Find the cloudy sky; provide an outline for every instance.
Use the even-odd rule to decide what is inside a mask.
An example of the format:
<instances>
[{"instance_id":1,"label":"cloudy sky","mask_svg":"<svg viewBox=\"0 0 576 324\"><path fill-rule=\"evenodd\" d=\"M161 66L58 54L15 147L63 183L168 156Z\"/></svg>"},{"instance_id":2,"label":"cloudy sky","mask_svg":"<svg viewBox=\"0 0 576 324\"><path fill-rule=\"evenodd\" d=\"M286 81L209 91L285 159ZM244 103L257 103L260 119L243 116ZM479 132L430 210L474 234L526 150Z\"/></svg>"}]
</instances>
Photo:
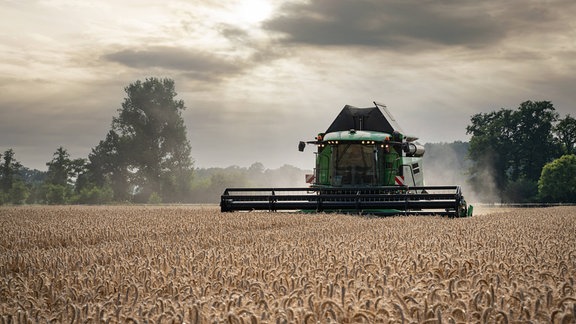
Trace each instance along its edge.
<instances>
[{"instance_id":1,"label":"cloudy sky","mask_svg":"<svg viewBox=\"0 0 576 324\"><path fill-rule=\"evenodd\" d=\"M419 136L422 142L448 142L468 139L465 130L473 114L507 108L514 109L525 100L550 100L562 116L576 113L576 2L572 0L331 0L165 0L0 0L0 150L14 149L18 160L25 166L45 170L45 164L60 145L66 148L73 158L85 157L105 136L125 97L124 88L132 82L150 77L174 78L179 99L183 99L187 108L184 115L196 167L240 165L247 166L257 161L272 169L286 164L313 169L312 147L303 153L297 151L298 140L312 140L316 133L325 130L345 104L367 108L375 101L385 103L406 132Z\"/></svg>"}]
</instances>

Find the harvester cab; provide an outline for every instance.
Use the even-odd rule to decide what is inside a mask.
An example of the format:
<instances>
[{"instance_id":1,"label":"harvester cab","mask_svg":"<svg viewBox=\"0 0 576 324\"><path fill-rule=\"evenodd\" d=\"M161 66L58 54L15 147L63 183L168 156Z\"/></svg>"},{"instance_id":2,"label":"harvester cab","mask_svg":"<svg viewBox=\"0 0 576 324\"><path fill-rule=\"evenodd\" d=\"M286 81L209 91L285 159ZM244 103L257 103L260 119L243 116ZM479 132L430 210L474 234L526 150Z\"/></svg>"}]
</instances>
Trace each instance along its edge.
<instances>
[{"instance_id":1,"label":"harvester cab","mask_svg":"<svg viewBox=\"0 0 576 324\"><path fill-rule=\"evenodd\" d=\"M423 186L424 182L422 170L422 157L425 151L423 146L416 142L417 138L405 135L385 106L375 103L375 108L357 108L346 105L325 133L318 134L315 141L301 142L299 148L302 152L307 143L317 145L315 174L307 179L313 179L312 185L317 186L346 187L377 186Z\"/></svg>"},{"instance_id":2,"label":"harvester cab","mask_svg":"<svg viewBox=\"0 0 576 324\"><path fill-rule=\"evenodd\" d=\"M471 216L472 209L467 206L459 186L424 186L422 159L426 149L417 142L416 137L405 134L385 106L374 102L375 106L368 108L358 108L346 105L325 132L319 133L313 141L299 142L298 149L304 152L306 145L314 145L316 149L314 174L307 175L306 179L310 186L305 188L227 188L221 197L221 211L259 210L280 211L296 210L307 212L336 212L381 215L412 214L447 215L454 217Z\"/></svg>"}]
</instances>

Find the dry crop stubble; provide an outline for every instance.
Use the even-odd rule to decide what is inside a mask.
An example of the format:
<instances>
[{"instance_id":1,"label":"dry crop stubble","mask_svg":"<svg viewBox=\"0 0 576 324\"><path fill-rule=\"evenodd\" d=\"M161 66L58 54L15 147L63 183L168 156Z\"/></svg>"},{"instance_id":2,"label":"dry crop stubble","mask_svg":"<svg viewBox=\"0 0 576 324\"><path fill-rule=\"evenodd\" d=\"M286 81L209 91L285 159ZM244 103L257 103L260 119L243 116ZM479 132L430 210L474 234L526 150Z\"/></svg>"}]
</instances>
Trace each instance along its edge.
<instances>
[{"instance_id":1,"label":"dry crop stubble","mask_svg":"<svg viewBox=\"0 0 576 324\"><path fill-rule=\"evenodd\" d=\"M421 323L510 322L543 322L570 323L576 320L576 208L519 209L462 219L435 217L404 217L376 218L345 215L266 213L221 213L214 207L168 206L86 206L42 207L0 207L0 321L5 322L101 322L247 322L251 323L270 322L320 323L337 322L417 322Z\"/></svg>"}]
</instances>

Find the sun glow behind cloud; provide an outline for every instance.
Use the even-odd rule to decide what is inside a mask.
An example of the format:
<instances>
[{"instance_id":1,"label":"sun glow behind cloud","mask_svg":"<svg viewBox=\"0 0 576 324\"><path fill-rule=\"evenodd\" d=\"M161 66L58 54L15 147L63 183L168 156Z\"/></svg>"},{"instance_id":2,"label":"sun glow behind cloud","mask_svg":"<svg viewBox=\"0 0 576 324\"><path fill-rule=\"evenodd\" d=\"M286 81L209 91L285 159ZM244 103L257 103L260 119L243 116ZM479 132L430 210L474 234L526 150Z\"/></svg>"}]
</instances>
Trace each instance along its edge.
<instances>
[{"instance_id":1,"label":"sun glow behind cloud","mask_svg":"<svg viewBox=\"0 0 576 324\"><path fill-rule=\"evenodd\" d=\"M235 20L241 23L250 24L256 24L261 22L269 18L273 12L273 8L272 4L268 1L262 0L244 0L238 2L234 7L233 11L234 11Z\"/></svg>"}]
</instances>

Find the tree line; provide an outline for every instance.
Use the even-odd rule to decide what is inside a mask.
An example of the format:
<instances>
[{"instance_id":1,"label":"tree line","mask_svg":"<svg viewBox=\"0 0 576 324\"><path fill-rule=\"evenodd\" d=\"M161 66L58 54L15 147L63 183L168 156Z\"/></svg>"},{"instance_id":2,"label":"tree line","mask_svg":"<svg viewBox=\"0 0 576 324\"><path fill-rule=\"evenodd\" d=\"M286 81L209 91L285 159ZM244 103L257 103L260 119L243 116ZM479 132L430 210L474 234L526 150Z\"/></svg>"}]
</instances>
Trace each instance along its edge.
<instances>
[{"instance_id":1,"label":"tree line","mask_svg":"<svg viewBox=\"0 0 576 324\"><path fill-rule=\"evenodd\" d=\"M126 194L122 192L123 200L118 200L110 180L100 187L90 180L90 160L84 159L71 159L66 149L59 147L54 154L52 160L47 163L48 171L33 170L25 167L15 159L15 152L10 148L0 155L2 162L0 166L0 205L5 204L99 204L122 203L160 203L164 202L183 203L218 203L220 196L226 188L233 187L306 187L305 175L313 170L303 170L287 164L275 169L266 169L262 163L256 162L248 167L232 166L224 168L195 168L187 186L188 191L182 191L178 201L172 197L164 197L154 191L146 198L142 197L142 192L133 187L133 191ZM164 191L161 193L170 195L170 192Z\"/></svg>"},{"instance_id":2,"label":"tree line","mask_svg":"<svg viewBox=\"0 0 576 324\"><path fill-rule=\"evenodd\" d=\"M177 99L173 79L148 78L144 81L136 81L125 88L126 96L106 135L86 158L72 159L64 147L59 147L47 164L46 172L25 168L15 157L15 153L11 148L0 154L0 204L21 204L25 203L58 204L152 203L215 203L226 187L255 187L304 186L304 175L312 172L285 165L275 170L265 169L261 163L255 163L247 168L238 167L194 169L186 128L181 113L186 108L182 100ZM569 115L561 119L550 101L537 102L525 101L515 110L502 108L498 111L474 114L466 130L471 136L470 142L427 144L424 165L426 179L436 177L445 181L449 174L463 175L474 191L491 201L514 202L535 202L539 201L576 202L576 120Z\"/></svg>"},{"instance_id":3,"label":"tree line","mask_svg":"<svg viewBox=\"0 0 576 324\"><path fill-rule=\"evenodd\" d=\"M576 119L568 115L561 118L550 101L525 101L516 109L501 108L497 111L476 114L471 117L471 123L466 129L471 136L468 157L472 163L469 172L469 181L476 190L497 201L525 203L536 202L576 202Z\"/></svg>"}]
</instances>

